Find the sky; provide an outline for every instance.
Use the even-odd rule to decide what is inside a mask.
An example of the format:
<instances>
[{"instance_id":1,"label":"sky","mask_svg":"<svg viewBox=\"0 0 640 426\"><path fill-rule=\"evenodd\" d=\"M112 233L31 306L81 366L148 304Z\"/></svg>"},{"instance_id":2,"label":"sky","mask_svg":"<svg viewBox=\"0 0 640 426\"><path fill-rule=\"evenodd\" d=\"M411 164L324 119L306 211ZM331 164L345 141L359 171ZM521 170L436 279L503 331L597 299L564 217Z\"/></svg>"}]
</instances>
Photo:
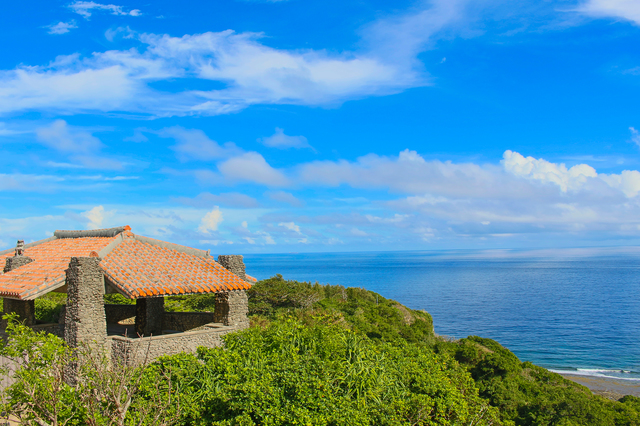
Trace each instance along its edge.
<instances>
[{"instance_id":1,"label":"sky","mask_svg":"<svg viewBox=\"0 0 640 426\"><path fill-rule=\"evenodd\" d=\"M10 248L18 238L30 242L51 236L56 229L93 229L129 225L135 233L221 254L510 248L544 248L639 245L640 237L640 2L634 0L501 1L497 0L370 1L358 0L254 0L111 2L26 0L4 4L0 22L0 246Z\"/></svg>"}]
</instances>

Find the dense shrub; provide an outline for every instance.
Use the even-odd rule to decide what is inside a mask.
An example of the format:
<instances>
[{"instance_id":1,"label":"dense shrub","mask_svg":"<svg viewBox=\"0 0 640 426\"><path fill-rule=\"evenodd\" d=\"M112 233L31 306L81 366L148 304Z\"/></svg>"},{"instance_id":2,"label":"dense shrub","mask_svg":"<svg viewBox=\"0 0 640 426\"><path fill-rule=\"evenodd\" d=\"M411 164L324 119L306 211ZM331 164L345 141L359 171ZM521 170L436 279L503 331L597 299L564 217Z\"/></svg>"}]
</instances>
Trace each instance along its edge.
<instances>
[{"instance_id":1,"label":"dense shrub","mask_svg":"<svg viewBox=\"0 0 640 426\"><path fill-rule=\"evenodd\" d=\"M413 343L393 344L374 341L340 326L320 323L308 327L295 319L275 321L264 329L255 328L228 336L225 348L200 348L197 356L185 355L165 357L149 370L149 374L157 374L158 370L169 366L174 373L174 382L182 387L182 407L190 407L182 422L193 425L294 425L415 425L502 424L498 419L498 413L479 397L469 373L450 357L436 355Z\"/></svg>"},{"instance_id":2,"label":"dense shrub","mask_svg":"<svg viewBox=\"0 0 640 426\"><path fill-rule=\"evenodd\" d=\"M611 401L592 394L589 389L566 379L561 376L529 362L522 363L514 354L493 340L472 336L455 342L439 342L435 347L438 353L451 355L467 368L472 375L479 390L480 396L489 401L491 405L498 408L503 419L512 420L519 425L640 425L639 398L627 397L621 402Z\"/></svg>"},{"instance_id":3,"label":"dense shrub","mask_svg":"<svg viewBox=\"0 0 640 426\"><path fill-rule=\"evenodd\" d=\"M249 301L249 312L256 322L265 322L260 319L275 320L280 315L294 315L303 320L315 315L330 315L354 330L371 338L389 341L402 341L430 344L435 341L432 319L428 313L408 309L397 302L383 297L373 292L359 288L346 288L342 286L324 285L285 280L279 274L269 279L258 282L248 291Z\"/></svg>"}]
</instances>

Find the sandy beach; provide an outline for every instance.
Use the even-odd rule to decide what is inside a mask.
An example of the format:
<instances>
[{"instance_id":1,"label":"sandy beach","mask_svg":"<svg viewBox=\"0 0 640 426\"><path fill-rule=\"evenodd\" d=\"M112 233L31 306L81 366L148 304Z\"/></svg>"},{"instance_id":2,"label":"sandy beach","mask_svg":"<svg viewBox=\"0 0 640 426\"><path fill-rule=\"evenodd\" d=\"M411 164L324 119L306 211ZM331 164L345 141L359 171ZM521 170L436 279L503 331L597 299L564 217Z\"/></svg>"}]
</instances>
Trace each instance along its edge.
<instances>
[{"instance_id":1,"label":"sandy beach","mask_svg":"<svg viewBox=\"0 0 640 426\"><path fill-rule=\"evenodd\" d=\"M588 387L594 394L600 395L613 400L617 400L625 395L631 395L640 397L640 382L627 380L601 377L578 375L562 373L561 375L567 379Z\"/></svg>"}]
</instances>

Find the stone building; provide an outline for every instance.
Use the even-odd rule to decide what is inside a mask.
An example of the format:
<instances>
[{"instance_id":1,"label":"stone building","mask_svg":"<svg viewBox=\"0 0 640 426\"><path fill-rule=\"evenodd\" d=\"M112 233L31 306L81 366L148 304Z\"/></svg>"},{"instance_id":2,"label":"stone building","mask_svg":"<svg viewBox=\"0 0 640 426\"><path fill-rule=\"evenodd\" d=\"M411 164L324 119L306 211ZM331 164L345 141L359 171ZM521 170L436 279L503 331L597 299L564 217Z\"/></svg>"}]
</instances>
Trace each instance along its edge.
<instances>
[{"instance_id":1,"label":"stone building","mask_svg":"<svg viewBox=\"0 0 640 426\"><path fill-rule=\"evenodd\" d=\"M74 348L81 343L100 346L112 355L134 361L138 355L151 359L163 355L195 350L199 346L217 346L222 344L221 335L248 327L248 307L246 291L256 279L246 274L242 256L219 256L217 263L209 252L166 242L134 234L129 226L114 228L84 231L56 231L51 238L27 244L19 240L17 248L0 252L0 264L5 263L4 272L0 277L0 297L4 298L4 313L16 313L23 322L35 329L49 332L62 337ZM216 293L216 304L214 312L189 313L165 312L164 297L174 295L204 294ZM67 293L67 303L57 324L42 324L36 321L34 299L50 292ZM126 305L104 304L104 294L118 293L130 299L135 299L135 304ZM2 324L0 334L6 325Z\"/></svg>"}]
</instances>

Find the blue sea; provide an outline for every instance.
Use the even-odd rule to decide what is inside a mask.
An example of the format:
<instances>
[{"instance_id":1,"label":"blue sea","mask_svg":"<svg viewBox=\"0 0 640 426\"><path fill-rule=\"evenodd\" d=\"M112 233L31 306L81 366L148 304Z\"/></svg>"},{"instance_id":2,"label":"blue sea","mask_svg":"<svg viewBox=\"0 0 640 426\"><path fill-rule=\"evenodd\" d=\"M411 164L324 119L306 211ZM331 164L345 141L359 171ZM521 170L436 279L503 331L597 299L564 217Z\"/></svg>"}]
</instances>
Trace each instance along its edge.
<instances>
[{"instance_id":1,"label":"blue sea","mask_svg":"<svg viewBox=\"0 0 640 426\"><path fill-rule=\"evenodd\" d=\"M287 279L366 288L414 309L426 309L433 317L436 334L458 338L475 335L494 339L512 351L523 361L529 361L552 370L640 381L640 247L618 248L531 250L475 250L289 254L245 255L248 273L262 280L279 273Z\"/></svg>"}]
</instances>

